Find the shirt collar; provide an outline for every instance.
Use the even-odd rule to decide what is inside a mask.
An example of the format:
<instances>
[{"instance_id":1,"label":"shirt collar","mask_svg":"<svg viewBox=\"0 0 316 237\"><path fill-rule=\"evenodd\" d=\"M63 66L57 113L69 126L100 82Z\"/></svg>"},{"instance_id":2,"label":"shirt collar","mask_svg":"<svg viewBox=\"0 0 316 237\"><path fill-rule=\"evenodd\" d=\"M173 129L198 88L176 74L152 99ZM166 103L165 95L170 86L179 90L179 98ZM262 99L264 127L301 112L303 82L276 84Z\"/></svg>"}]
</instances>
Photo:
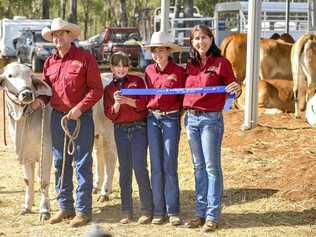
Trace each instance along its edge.
<instances>
[{"instance_id":1,"label":"shirt collar","mask_svg":"<svg viewBox=\"0 0 316 237\"><path fill-rule=\"evenodd\" d=\"M113 76L113 81L116 87L117 85L120 89L122 87L125 82L125 80L126 82L128 78L127 77L127 76L122 77L124 78L114 77Z\"/></svg>"},{"instance_id":2,"label":"shirt collar","mask_svg":"<svg viewBox=\"0 0 316 237\"><path fill-rule=\"evenodd\" d=\"M70 56L73 55L76 48L76 47L72 42L71 45L68 51L65 55L64 58L67 57L68 57L69 54ZM53 54L55 59L59 59L61 58L58 53L58 52L57 48L54 53L53 51Z\"/></svg>"},{"instance_id":3,"label":"shirt collar","mask_svg":"<svg viewBox=\"0 0 316 237\"><path fill-rule=\"evenodd\" d=\"M174 63L172 59L170 57L168 61L168 62L165 68L163 68L165 69L161 71L157 63L155 63L155 68L157 73L162 73L160 74L167 73L173 68Z\"/></svg>"}]
</instances>

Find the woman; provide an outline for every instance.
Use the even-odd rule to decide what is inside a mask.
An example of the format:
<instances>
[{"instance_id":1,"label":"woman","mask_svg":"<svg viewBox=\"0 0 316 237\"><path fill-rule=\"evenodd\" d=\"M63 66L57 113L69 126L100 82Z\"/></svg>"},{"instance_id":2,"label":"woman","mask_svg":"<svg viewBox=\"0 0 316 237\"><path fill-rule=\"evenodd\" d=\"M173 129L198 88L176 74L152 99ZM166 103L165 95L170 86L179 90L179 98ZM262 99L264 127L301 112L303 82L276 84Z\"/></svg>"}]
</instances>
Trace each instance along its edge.
<instances>
[{"instance_id":1,"label":"woman","mask_svg":"<svg viewBox=\"0 0 316 237\"><path fill-rule=\"evenodd\" d=\"M150 97L147 107L149 111L147 122L148 136L151 166L151 181L153 193L154 211L154 217L152 221L153 224L162 224L168 216L170 224L174 226L182 224L179 215L180 208L179 199L179 189L177 167L178 169L178 147L180 134L179 113L182 106L182 96L176 95L156 95ZM150 45L145 46L144 48L151 51L154 63L146 67L145 74L147 82L149 88L180 88L184 87L184 80L185 78L184 69L176 64L170 57L170 52L179 52L182 48L173 43L169 35L162 32L155 32L152 36Z\"/></svg>"},{"instance_id":2,"label":"woman","mask_svg":"<svg viewBox=\"0 0 316 237\"><path fill-rule=\"evenodd\" d=\"M223 179L221 167L221 146L224 129L222 111L225 103L226 93L219 94L186 94L184 97L183 106L186 111L185 124L193 161L195 180L196 204L196 218L185 224L189 227L194 229L202 225L205 232L215 230L218 224L221 212L221 205L223 193ZM221 56L220 51L215 44L213 35L211 31L207 26L201 25L197 25L192 29L190 38L191 50L190 48L191 60L188 64L186 72L187 74L185 88L200 87L221 86L226 85L226 92L238 94L241 92L240 87L235 78L230 64L228 60Z\"/></svg>"},{"instance_id":3,"label":"woman","mask_svg":"<svg viewBox=\"0 0 316 237\"><path fill-rule=\"evenodd\" d=\"M121 224L127 224L133 219L132 179L132 172L134 171L139 190L139 194L141 205L142 216L138 220L138 224L147 224L151 222L153 205L152 200L152 194L147 167L147 134L146 121L147 111L146 107L147 103L147 96L123 96L120 92L120 88L145 88L144 81L139 77L128 74L130 62L128 56L124 53L119 51L111 56L110 63L110 67L113 74L113 81L104 89L104 108L105 114L114 124L114 133L118 156L120 173L119 182L121 193L121 207L122 213Z\"/></svg>"}]
</instances>

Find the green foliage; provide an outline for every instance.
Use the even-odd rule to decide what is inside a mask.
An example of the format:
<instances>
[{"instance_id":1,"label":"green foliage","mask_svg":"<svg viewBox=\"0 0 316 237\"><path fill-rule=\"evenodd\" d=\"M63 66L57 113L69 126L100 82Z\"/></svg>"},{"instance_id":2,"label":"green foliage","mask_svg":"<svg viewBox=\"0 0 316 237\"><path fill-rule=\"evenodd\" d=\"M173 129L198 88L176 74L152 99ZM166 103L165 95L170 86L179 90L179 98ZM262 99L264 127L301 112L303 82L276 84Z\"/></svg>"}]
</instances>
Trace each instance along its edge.
<instances>
[{"instance_id":1,"label":"green foliage","mask_svg":"<svg viewBox=\"0 0 316 237\"><path fill-rule=\"evenodd\" d=\"M78 10L77 8L78 22L82 26L82 31L84 31L84 22L87 17L87 36L89 37L103 31L106 26L118 26L120 22L119 5L119 0L77 0ZM5 18L11 18L14 16L21 15L30 18L41 18L42 14L42 0L0 0L0 19ZM126 0L126 9L128 20L128 26L138 26L143 18L144 20L144 9L150 9L153 11L156 7L160 6L161 0ZM194 5L198 6L202 15L208 16L212 16L215 4L216 0L194 0ZM60 17L60 0L50 0L50 18ZM69 1L66 0L66 16L69 15ZM84 13L88 10L88 14ZM171 5L174 3L171 0ZM153 14L149 15L153 17Z\"/></svg>"}]
</instances>

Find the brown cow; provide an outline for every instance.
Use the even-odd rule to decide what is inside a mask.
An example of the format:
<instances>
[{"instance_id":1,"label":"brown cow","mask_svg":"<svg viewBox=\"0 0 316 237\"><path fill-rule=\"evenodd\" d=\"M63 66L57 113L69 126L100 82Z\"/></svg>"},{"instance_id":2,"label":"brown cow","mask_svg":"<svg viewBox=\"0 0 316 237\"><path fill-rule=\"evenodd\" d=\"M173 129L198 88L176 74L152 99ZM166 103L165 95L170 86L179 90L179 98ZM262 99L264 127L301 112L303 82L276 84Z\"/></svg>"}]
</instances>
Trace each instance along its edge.
<instances>
[{"instance_id":1,"label":"brown cow","mask_svg":"<svg viewBox=\"0 0 316 237\"><path fill-rule=\"evenodd\" d=\"M292 44L286 43L281 40L266 39L262 39L260 43L260 77L263 79L267 78L270 79L283 79L287 80L292 79L291 63L290 59ZM247 36L245 33L234 33L226 37L225 37L220 46L223 55L231 62L233 70L238 81L240 82L244 80L246 72L246 58Z\"/></svg>"},{"instance_id":2,"label":"brown cow","mask_svg":"<svg viewBox=\"0 0 316 237\"><path fill-rule=\"evenodd\" d=\"M222 55L228 59L231 62L234 73L236 78L238 82L242 82L245 78L246 70L246 58L247 38L247 34L243 33L234 33L230 35L225 37L222 42L220 46L221 52L222 50Z\"/></svg>"},{"instance_id":3,"label":"brown cow","mask_svg":"<svg viewBox=\"0 0 316 237\"><path fill-rule=\"evenodd\" d=\"M284 80L292 79L291 61L290 59L292 44L286 43L280 40L266 39L262 39L260 43L260 78L263 79L286 79Z\"/></svg>"},{"instance_id":4,"label":"brown cow","mask_svg":"<svg viewBox=\"0 0 316 237\"><path fill-rule=\"evenodd\" d=\"M306 106L306 102L315 94L316 90L316 35L312 33L306 33L297 40L292 49L291 58L292 63L293 83L293 88L295 103L295 115L298 119L301 115L301 111L304 111ZM307 87L305 91L304 88L306 84L307 81Z\"/></svg>"},{"instance_id":5,"label":"brown cow","mask_svg":"<svg viewBox=\"0 0 316 237\"><path fill-rule=\"evenodd\" d=\"M293 86L293 82L289 80L272 79L274 80L258 80L258 108L276 109L283 112L294 112L294 100L292 88ZM245 103L245 88L243 88L243 92L241 96L236 100L240 106L239 108L243 108Z\"/></svg>"}]
</instances>

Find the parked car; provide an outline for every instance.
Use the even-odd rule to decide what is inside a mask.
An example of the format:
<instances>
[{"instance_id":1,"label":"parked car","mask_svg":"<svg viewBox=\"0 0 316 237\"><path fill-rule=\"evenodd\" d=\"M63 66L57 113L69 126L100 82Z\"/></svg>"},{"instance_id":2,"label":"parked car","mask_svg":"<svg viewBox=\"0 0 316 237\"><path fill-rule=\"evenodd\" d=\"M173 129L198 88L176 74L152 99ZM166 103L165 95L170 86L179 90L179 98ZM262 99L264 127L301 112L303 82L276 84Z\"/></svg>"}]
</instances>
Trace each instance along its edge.
<instances>
[{"instance_id":1,"label":"parked car","mask_svg":"<svg viewBox=\"0 0 316 237\"><path fill-rule=\"evenodd\" d=\"M141 44L142 44L140 33L138 29L134 27L107 27L102 35L103 37L103 50L104 60L109 63L109 59L112 54L118 51L122 51L126 53L129 57L132 63L132 66L137 67L139 64L140 58L142 54Z\"/></svg>"},{"instance_id":2,"label":"parked car","mask_svg":"<svg viewBox=\"0 0 316 237\"><path fill-rule=\"evenodd\" d=\"M47 41L43 38L41 34L41 30L35 30L25 29L18 38L14 39L13 43L15 47L16 51L17 61L23 63L30 65L34 72L42 72L44 62L47 57L51 54L55 47L53 43Z\"/></svg>"}]
</instances>

